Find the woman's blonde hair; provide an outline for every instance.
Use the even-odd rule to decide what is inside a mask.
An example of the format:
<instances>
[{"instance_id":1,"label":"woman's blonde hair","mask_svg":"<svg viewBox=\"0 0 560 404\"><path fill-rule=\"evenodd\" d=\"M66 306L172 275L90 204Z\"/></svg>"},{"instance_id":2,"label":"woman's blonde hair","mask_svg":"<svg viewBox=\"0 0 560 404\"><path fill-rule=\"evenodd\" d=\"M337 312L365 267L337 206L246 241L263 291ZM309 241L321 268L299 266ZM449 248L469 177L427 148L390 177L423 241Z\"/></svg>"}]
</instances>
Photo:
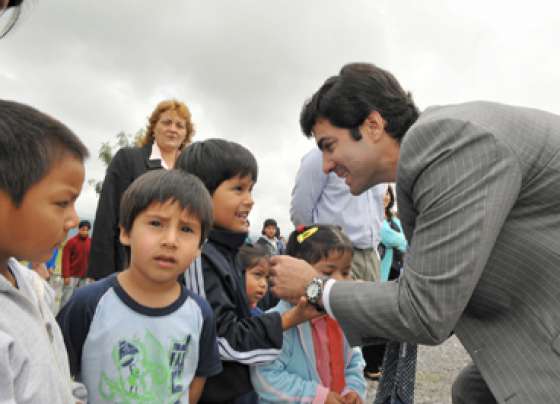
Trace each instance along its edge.
<instances>
[{"instance_id":1,"label":"woman's blonde hair","mask_svg":"<svg viewBox=\"0 0 560 404\"><path fill-rule=\"evenodd\" d=\"M139 143L141 147L154 142L153 130L159 119L162 113L169 111L175 111L181 118L185 119L186 136L179 149L182 149L186 144L190 143L194 132L194 126L191 120L191 113L185 103L174 99L161 101L156 107L149 118L145 133Z\"/></svg>"}]
</instances>

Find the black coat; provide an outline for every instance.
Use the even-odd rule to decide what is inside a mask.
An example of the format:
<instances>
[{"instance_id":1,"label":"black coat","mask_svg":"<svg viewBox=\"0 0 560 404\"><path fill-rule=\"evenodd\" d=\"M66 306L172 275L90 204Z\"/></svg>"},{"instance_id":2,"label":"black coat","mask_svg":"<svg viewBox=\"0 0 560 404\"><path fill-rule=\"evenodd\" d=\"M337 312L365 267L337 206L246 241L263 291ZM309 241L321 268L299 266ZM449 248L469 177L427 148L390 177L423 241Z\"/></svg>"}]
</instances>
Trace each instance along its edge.
<instances>
[{"instance_id":1,"label":"black coat","mask_svg":"<svg viewBox=\"0 0 560 404\"><path fill-rule=\"evenodd\" d=\"M137 178L149 170L163 168L159 159L149 160L152 149L152 143L141 147L128 147L120 149L113 158L107 170L97 208L93 230L88 271L88 276L97 280L118 271L123 270L126 263L126 256L125 251L119 240L119 209L121 197L129 185Z\"/></svg>"},{"instance_id":2,"label":"black coat","mask_svg":"<svg viewBox=\"0 0 560 404\"><path fill-rule=\"evenodd\" d=\"M257 317L251 317L245 289L245 280L236 256L239 248L244 242L246 235L233 233L226 230L212 229L202 251L202 273L205 298L211 306L215 316L218 341L223 367L223 372L207 379L200 403L238 403L239 397L253 390L249 374L249 366L274 360L281 352L283 338L282 321L279 313L266 313Z\"/></svg>"}]
</instances>

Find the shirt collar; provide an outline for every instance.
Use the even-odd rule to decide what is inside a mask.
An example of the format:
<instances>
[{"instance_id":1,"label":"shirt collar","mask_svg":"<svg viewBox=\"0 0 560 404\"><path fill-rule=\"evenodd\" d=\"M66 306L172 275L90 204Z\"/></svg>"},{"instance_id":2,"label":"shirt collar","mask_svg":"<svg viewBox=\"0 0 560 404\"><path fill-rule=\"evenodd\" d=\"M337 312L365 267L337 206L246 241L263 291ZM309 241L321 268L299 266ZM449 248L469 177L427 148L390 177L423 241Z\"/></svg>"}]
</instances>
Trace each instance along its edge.
<instances>
[{"instance_id":1,"label":"shirt collar","mask_svg":"<svg viewBox=\"0 0 560 404\"><path fill-rule=\"evenodd\" d=\"M159 160L161 161L161 165L164 169L169 170L169 168L167 164L163 158L162 159L161 151L154 139L152 146L151 156L150 154L149 160Z\"/></svg>"}]
</instances>

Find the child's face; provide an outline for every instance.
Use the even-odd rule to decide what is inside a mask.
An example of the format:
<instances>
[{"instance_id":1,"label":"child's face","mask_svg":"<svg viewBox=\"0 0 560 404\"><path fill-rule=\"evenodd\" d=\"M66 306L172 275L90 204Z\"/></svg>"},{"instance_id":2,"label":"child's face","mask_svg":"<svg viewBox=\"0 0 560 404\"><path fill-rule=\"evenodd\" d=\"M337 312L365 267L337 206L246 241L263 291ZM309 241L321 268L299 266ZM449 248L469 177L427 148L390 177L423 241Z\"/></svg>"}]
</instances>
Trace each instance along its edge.
<instances>
[{"instance_id":1,"label":"child's face","mask_svg":"<svg viewBox=\"0 0 560 404\"><path fill-rule=\"evenodd\" d=\"M320 260L312 266L321 273L331 277L336 280L351 280L351 275L352 253L349 251L340 252L334 251L329 254L327 258Z\"/></svg>"},{"instance_id":2,"label":"child's face","mask_svg":"<svg viewBox=\"0 0 560 404\"><path fill-rule=\"evenodd\" d=\"M81 238L87 238L89 235L89 226L83 226L79 228L79 234Z\"/></svg>"},{"instance_id":3,"label":"child's face","mask_svg":"<svg viewBox=\"0 0 560 404\"><path fill-rule=\"evenodd\" d=\"M276 226L272 225L269 225L264 228L264 232L266 236L266 237L270 239L275 238L276 234Z\"/></svg>"},{"instance_id":4,"label":"child's face","mask_svg":"<svg viewBox=\"0 0 560 404\"><path fill-rule=\"evenodd\" d=\"M52 254L53 249L63 242L66 237L68 230L78 225L79 221L75 208L75 202L79 195L83 184L85 171L82 161L68 154L63 154L60 159L41 180L32 186L26 193L20 206L16 208L7 194L0 192L0 225L3 230L0 233L0 248L3 260L11 256L32 261L47 261Z\"/></svg>"},{"instance_id":5,"label":"child's face","mask_svg":"<svg viewBox=\"0 0 560 404\"><path fill-rule=\"evenodd\" d=\"M214 225L233 232L240 233L248 232L249 227L248 220L248 216L254 203L252 197L252 191L254 183L250 176L243 177L237 176L222 182L217 188L212 196L214 216Z\"/></svg>"},{"instance_id":6,"label":"child's face","mask_svg":"<svg viewBox=\"0 0 560 404\"><path fill-rule=\"evenodd\" d=\"M191 263L199 253L199 244L201 236L201 227L199 219L189 214L187 210L183 209L178 202L169 200L163 203L155 202L150 205L134 219L131 231L128 233L121 227L120 239L123 245L129 246L131 250L131 261L128 269L148 282L160 284L172 284L177 282L177 278Z\"/></svg>"},{"instance_id":7,"label":"child's face","mask_svg":"<svg viewBox=\"0 0 560 404\"><path fill-rule=\"evenodd\" d=\"M251 267L246 270L246 290L250 306L253 307L264 297L268 288L268 281L269 265L267 259L261 259L257 264Z\"/></svg>"}]
</instances>

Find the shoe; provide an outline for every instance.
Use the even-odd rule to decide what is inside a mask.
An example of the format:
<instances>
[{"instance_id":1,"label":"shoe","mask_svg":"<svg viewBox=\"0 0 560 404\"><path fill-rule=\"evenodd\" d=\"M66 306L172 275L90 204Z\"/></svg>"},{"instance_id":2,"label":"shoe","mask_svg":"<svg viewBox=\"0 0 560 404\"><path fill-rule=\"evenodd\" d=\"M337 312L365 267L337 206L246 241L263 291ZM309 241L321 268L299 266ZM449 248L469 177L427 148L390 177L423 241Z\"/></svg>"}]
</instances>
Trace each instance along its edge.
<instances>
[{"instance_id":1,"label":"shoe","mask_svg":"<svg viewBox=\"0 0 560 404\"><path fill-rule=\"evenodd\" d=\"M377 381L380 379L381 375L381 371L373 372L375 371L364 371L364 376L365 378L373 381Z\"/></svg>"}]
</instances>

